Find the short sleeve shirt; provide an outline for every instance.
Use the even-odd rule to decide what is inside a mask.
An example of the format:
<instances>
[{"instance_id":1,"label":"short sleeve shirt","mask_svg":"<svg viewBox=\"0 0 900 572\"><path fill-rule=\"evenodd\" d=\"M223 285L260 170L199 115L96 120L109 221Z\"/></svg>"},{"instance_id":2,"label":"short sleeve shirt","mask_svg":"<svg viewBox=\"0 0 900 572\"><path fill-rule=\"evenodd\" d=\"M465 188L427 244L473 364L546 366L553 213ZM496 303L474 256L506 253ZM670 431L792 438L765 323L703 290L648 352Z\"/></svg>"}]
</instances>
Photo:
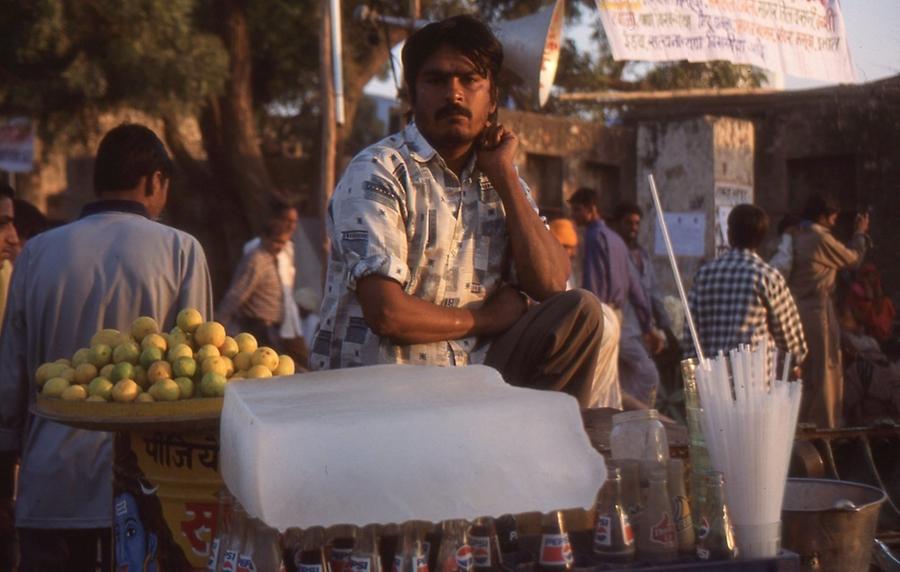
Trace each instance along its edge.
<instances>
[{"instance_id":1,"label":"short sleeve shirt","mask_svg":"<svg viewBox=\"0 0 900 572\"><path fill-rule=\"evenodd\" d=\"M367 148L354 158L336 187L328 209L327 226L332 246L318 328L309 360L316 370L379 364L460 365L484 362L490 340L473 337L426 344L398 345L373 333L365 321L355 291L358 280L374 273L398 281L405 293L444 307L475 308L504 283L513 281L505 214L501 200L486 177L476 169L474 158L457 178L414 125ZM537 210L527 185L519 182L533 208Z\"/></svg>"}]
</instances>

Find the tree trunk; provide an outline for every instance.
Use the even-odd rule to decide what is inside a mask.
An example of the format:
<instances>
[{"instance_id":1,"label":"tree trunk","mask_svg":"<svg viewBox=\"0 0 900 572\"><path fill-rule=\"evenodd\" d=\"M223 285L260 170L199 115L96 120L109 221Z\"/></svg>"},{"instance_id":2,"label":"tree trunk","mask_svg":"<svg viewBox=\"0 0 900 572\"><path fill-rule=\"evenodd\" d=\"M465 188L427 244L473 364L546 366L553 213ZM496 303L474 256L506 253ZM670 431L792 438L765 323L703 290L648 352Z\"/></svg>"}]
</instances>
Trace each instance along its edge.
<instances>
[{"instance_id":1,"label":"tree trunk","mask_svg":"<svg viewBox=\"0 0 900 572\"><path fill-rule=\"evenodd\" d=\"M209 101L198 117L199 124L207 157L207 166L201 165L188 154L180 138L177 116L166 117L166 138L181 171L187 175L190 195L173 197L169 208L180 225L196 235L203 245L207 255L216 299L221 298L228 286L233 271L242 255L243 243L260 230L264 221L267 202L271 192L271 181L260 150L252 94L251 47L243 0L223 0L220 5L218 29L230 57L230 73L223 96Z\"/></svg>"}]
</instances>

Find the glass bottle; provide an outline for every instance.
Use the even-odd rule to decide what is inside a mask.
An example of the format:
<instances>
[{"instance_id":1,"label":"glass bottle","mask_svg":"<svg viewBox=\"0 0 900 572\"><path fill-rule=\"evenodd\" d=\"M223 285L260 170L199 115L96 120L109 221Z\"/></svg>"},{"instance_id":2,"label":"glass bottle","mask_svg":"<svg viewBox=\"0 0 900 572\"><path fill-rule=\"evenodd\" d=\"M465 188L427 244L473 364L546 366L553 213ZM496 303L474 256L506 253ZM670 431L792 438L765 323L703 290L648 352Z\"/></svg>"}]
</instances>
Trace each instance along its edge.
<instances>
[{"instance_id":1,"label":"glass bottle","mask_svg":"<svg viewBox=\"0 0 900 572\"><path fill-rule=\"evenodd\" d=\"M293 562L298 572L328 572L327 560L325 554L325 537L324 530L320 527L310 527L302 532L298 548L293 555Z\"/></svg>"},{"instance_id":2,"label":"glass bottle","mask_svg":"<svg viewBox=\"0 0 900 572\"><path fill-rule=\"evenodd\" d=\"M535 571L554 572L559 572L572 570L574 566L574 557L567 531L561 511L554 511L543 515L541 525L541 538L538 559L535 565Z\"/></svg>"},{"instance_id":3,"label":"glass bottle","mask_svg":"<svg viewBox=\"0 0 900 572\"><path fill-rule=\"evenodd\" d=\"M373 524L369 524L361 529L355 543L353 551L351 555L349 564L351 572L381 572L382 568L379 549L379 538L380 526Z\"/></svg>"},{"instance_id":4,"label":"glass bottle","mask_svg":"<svg viewBox=\"0 0 900 572\"><path fill-rule=\"evenodd\" d=\"M705 491L705 473L711 470L711 463L702 428L702 406L696 380L697 360L692 358L681 361L681 371L684 384L684 395L689 441L689 452L691 464L691 471L690 488L692 513L696 518L703 503Z\"/></svg>"},{"instance_id":5,"label":"glass bottle","mask_svg":"<svg viewBox=\"0 0 900 572\"><path fill-rule=\"evenodd\" d=\"M393 563L394 558L399 549L400 537L400 526L395 523L388 523L381 528L379 542L379 552L382 565L389 566Z\"/></svg>"},{"instance_id":6,"label":"glass bottle","mask_svg":"<svg viewBox=\"0 0 900 572\"><path fill-rule=\"evenodd\" d=\"M349 564L355 543L357 532L357 527L345 524L332 526L327 530L327 534L329 549L328 553L331 572L344 572Z\"/></svg>"},{"instance_id":7,"label":"glass bottle","mask_svg":"<svg viewBox=\"0 0 900 572\"><path fill-rule=\"evenodd\" d=\"M502 570L502 562L499 547L499 543L493 519L489 517L481 517L474 520L468 532L468 540L473 552L474 562L474 571L479 572L497 572Z\"/></svg>"},{"instance_id":8,"label":"glass bottle","mask_svg":"<svg viewBox=\"0 0 900 572\"><path fill-rule=\"evenodd\" d=\"M598 495L593 540L593 551L601 561L615 563L624 563L632 561L635 555L635 548L634 535L631 525L629 516L622 503L621 496L621 487L622 481L619 467L610 467L607 478Z\"/></svg>"},{"instance_id":9,"label":"glass bottle","mask_svg":"<svg viewBox=\"0 0 900 572\"><path fill-rule=\"evenodd\" d=\"M634 459L648 461L655 461L661 465L669 459L669 448L665 428L659 420L658 412L654 409L641 410L624 412L613 415L613 426L610 436L610 443L613 459Z\"/></svg>"},{"instance_id":10,"label":"glass bottle","mask_svg":"<svg viewBox=\"0 0 900 572\"><path fill-rule=\"evenodd\" d=\"M497 534L501 554L507 554L517 552L519 548L518 543L518 535L517 522L514 516L509 513L498 518L495 522L495 527Z\"/></svg>"},{"instance_id":11,"label":"glass bottle","mask_svg":"<svg viewBox=\"0 0 900 572\"><path fill-rule=\"evenodd\" d=\"M426 550L428 554L429 571L434 572L438 569L439 559L439 553L442 542L443 529L440 523L437 525L433 525L430 531L426 532L425 539Z\"/></svg>"},{"instance_id":12,"label":"glass bottle","mask_svg":"<svg viewBox=\"0 0 900 572\"><path fill-rule=\"evenodd\" d=\"M694 554L696 550L695 534L692 520L690 503L685 490L684 475L684 465L682 459L670 459L668 463L668 490L672 506L672 512L678 546L678 552L682 554Z\"/></svg>"},{"instance_id":13,"label":"glass bottle","mask_svg":"<svg viewBox=\"0 0 900 572\"><path fill-rule=\"evenodd\" d=\"M219 555L222 544L230 533L234 498L224 486L217 494L218 500L218 511L213 539L210 545L209 554L207 562L207 571L214 572L217 570Z\"/></svg>"},{"instance_id":14,"label":"glass bottle","mask_svg":"<svg viewBox=\"0 0 900 572\"><path fill-rule=\"evenodd\" d=\"M428 572L428 561L424 551L422 536L416 522L412 521L403 524L401 528L400 541L393 560L392 572Z\"/></svg>"},{"instance_id":15,"label":"glass bottle","mask_svg":"<svg viewBox=\"0 0 900 572\"><path fill-rule=\"evenodd\" d=\"M706 474L706 482L705 501L698 519L699 525L697 545L697 556L703 560L734 560L738 554L738 550L735 540L733 528L725 502L724 489L724 476L721 472L711 471Z\"/></svg>"},{"instance_id":16,"label":"glass bottle","mask_svg":"<svg viewBox=\"0 0 900 572\"><path fill-rule=\"evenodd\" d=\"M677 543L672 515L671 503L668 495L666 473L660 469L650 474L647 501L642 517L637 540L637 557L642 560L653 561L664 561L676 559L677 554Z\"/></svg>"},{"instance_id":17,"label":"glass bottle","mask_svg":"<svg viewBox=\"0 0 900 572\"><path fill-rule=\"evenodd\" d=\"M242 506L236 500L232 506L231 517L228 536L224 537L220 546L221 556L218 560L216 572L236 572L237 568L238 560L245 539L246 531L248 524L248 518Z\"/></svg>"},{"instance_id":18,"label":"glass bottle","mask_svg":"<svg viewBox=\"0 0 900 572\"><path fill-rule=\"evenodd\" d=\"M302 531L298 528L289 528L281 537L280 545L281 549L283 569L284 572L297 572L295 561L295 556L300 549L302 540Z\"/></svg>"},{"instance_id":19,"label":"glass bottle","mask_svg":"<svg viewBox=\"0 0 900 572\"><path fill-rule=\"evenodd\" d=\"M448 520L441 523L442 536L437 558L437 567L435 572L474 572L474 559L471 547L468 540L468 523L464 520Z\"/></svg>"}]
</instances>

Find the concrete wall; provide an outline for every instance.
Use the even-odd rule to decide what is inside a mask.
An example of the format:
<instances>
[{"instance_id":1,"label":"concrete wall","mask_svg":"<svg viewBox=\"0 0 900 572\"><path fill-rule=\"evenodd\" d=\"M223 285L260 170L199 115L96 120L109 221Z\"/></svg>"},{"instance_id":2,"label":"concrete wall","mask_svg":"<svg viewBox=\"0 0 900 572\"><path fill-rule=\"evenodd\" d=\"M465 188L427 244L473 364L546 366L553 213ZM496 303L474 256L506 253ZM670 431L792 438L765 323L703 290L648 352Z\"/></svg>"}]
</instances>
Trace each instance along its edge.
<instances>
[{"instance_id":1,"label":"concrete wall","mask_svg":"<svg viewBox=\"0 0 900 572\"><path fill-rule=\"evenodd\" d=\"M696 255L679 254L678 258L679 268L685 287L689 288L694 273L704 262L716 257L717 235L717 220L722 218L721 208L727 211L736 201L729 202L723 192L732 189L748 189L752 198L754 136L752 123L736 119L706 116L682 121L643 122L638 125L637 138L637 171L636 190L637 202L644 212L644 220L639 237L640 242L653 256L654 266L665 294L676 295L675 280L666 254L656 255L654 245L658 223L647 178L650 173L654 175L663 210L667 213L691 213L685 220L694 221L698 215L704 224L702 247ZM673 235L676 251L686 246Z\"/></svg>"},{"instance_id":2,"label":"concrete wall","mask_svg":"<svg viewBox=\"0 0 900 572\"><path fill-rule=\"evenodd\" d=\"M518 156L516 162L524 179L533 188L540 205L556 210L549 215L563 214L566 209L565 201L579 186L595 187L601 194L601 207L608 211L621 199L634 199L635 148L635 130L630 127L607 127L594 123L540 114L500 110L500 121L515 132L520 140ZM558 197L551 201L543 201L541 185L542 173L537 169L528 166L535 163L534 156L558 160L561 166L559 170L561 190Z\"/></svg>"}]
</instances>

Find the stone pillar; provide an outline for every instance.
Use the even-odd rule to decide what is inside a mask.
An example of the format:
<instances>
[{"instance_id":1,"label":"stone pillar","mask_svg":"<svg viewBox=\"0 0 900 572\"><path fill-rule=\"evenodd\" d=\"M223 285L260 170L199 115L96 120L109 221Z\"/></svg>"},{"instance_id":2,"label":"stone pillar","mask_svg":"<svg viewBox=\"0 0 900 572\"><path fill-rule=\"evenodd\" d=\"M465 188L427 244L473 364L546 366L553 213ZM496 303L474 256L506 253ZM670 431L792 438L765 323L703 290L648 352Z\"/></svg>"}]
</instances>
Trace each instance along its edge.
<instances>
[{"instance_id":1,"label":"stone pillar","mask_svg":"<svg viewBox=\"0 0 900 572\"><path fill-rule=\"evenodd\" d=\"M639 241L652 255L655 270L664 295L677 296L673 273L664 251L656 251L654 243L658 223L646 175L654 174L663 210L673 216L680 212L685 233L675 233L672 238L676 251L694 251L678 255L679 267L686 289L690 288L693 275L702 264L727 248L727 229L723 227L733 205L753 201L754 145L754 127L752 122L732 118L706 116L690 120L665 122L645 122L638 125L637 144L637 202L645 213ZM691 241L690 232L702 224L705 229Z\"/></svg>"}]
</instances>

